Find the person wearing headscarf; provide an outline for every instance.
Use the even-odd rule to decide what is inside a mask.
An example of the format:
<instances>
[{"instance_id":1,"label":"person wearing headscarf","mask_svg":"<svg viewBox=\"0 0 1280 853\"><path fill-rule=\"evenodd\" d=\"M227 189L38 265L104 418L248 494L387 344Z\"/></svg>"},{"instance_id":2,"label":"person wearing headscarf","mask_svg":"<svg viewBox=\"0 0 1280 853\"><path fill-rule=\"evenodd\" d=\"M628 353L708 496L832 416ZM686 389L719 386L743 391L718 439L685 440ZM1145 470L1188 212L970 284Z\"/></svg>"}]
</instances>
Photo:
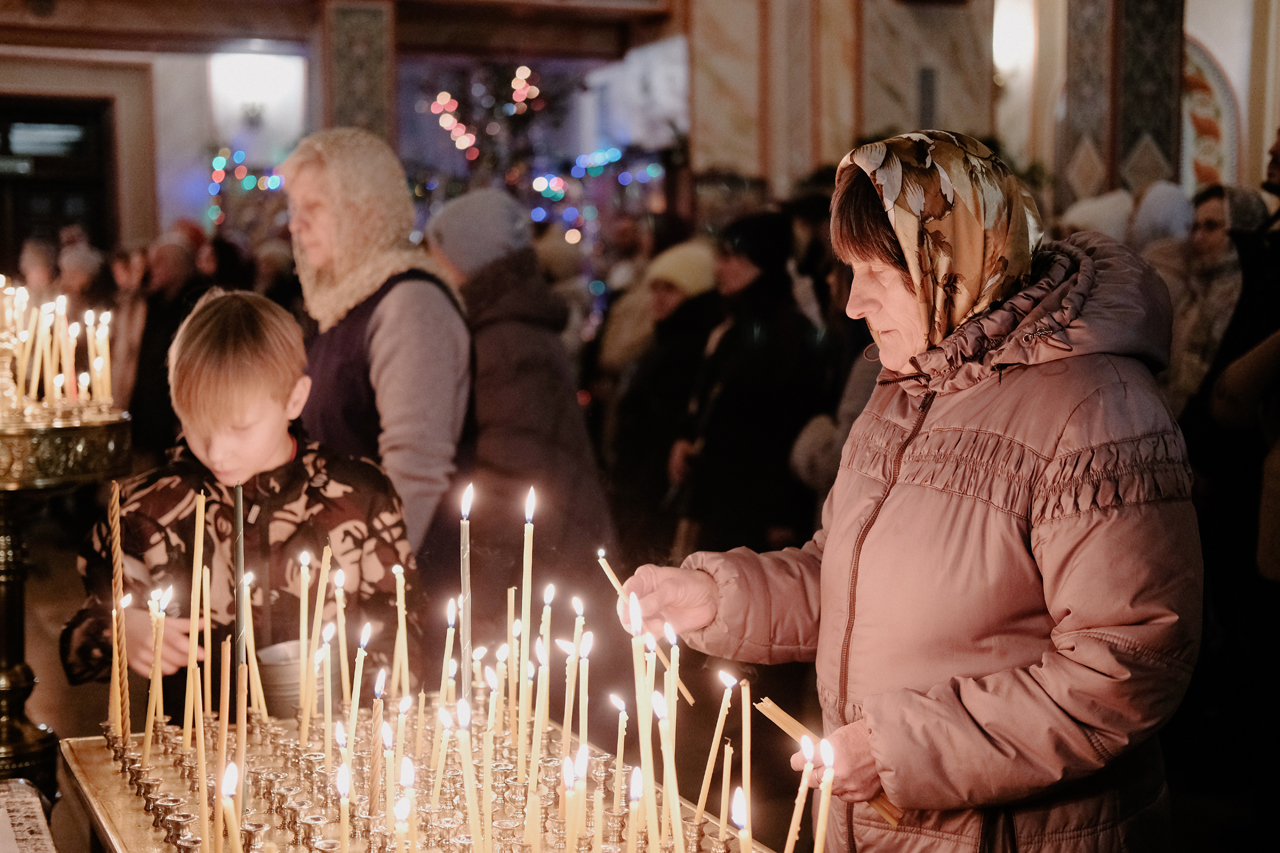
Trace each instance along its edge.
<instances>
[{"instance_id":1,"label":"person wearing headscarf","mask_svg":"<svg viewBox=\"0 0 1280 853\"><path fill-rule=\"evenodd\" d=\"M1168 284L1173 308L1173 331L1170 366L1156 378L1174 416L1179 418L1189 399L1197 393L1214 360L1222 338L1235 312L1242 290L1242 274L1239 255L1229 233L1233 231L1248 233L1258 229L1267 216L1260 194L1240 188L1212 185L1199 191L1193 199L1194 218L1188 238L1168 238L1152 243L1142 254Z\"/></svg>"},{"instance_id":2,"label":"person wearing headscarf","mask_svg":"<svg viewBox=\"0 0 1280 853\"><path fill-rule=\"evenodd\" d=\"M303 139L278 169L288 195L294 255L307 311L317 321L320 334L309 344L307 372L313 379L312 392L300 419L310 437L339 452L374 460L382 465L402 499L408 538L423 566L431 565L422 549L429 527L452 478L470 394L470 339L458 293L426 250L410 241L415 216L403 168L387 142L356 127L321 130ZM455 507L448 508L456 523Z\"/></svg>"},{"instance_id":3,"label":"person wearing headscarf","mask_svg":"<svg viewBox=\"0 0 1280 853\"><path fill-rule=\"evenodd\" d=\"M676 245L657 256L646 269L639 287L648 293L653 340L622 379L612 443L608 450L612 502L625 564L636 565L660 559L665 560L673 543L677 519L670 499L667 458L685 420L696 372L710 331L720 320L721 307L714 280L715 248L709 241L697 239Z\"/></svg>"},{"instance_id":4,"label":"person wearing headscarf","mask_svg":"<svg viewBox=\"0 0 1280 853\"><path fill-rule=\"evenodd\" d=\"M668 458L668 474L682 522L675 550L718 549L744 544L761 549L803 543L811 527L813 495L788 469L788 452L801 428L821 407L823 355L817 330L796 305L788 264L793 242L790 218L778 212L747 215L728 224L719 235L714 274L722 312L696 368L684 424Z\"/></svg>"},{"instance_id":5,"label":"person wearing headscarf","mask_svg":"<svg viewBox=\"0 0 1280 853\"><path fill-rule=\"evenodd\" d=\"M825 731L834 748L834 803L826 843L834 851L1002 850L1075 851L1172 849L1169 802L1156 732L1179 704L1197 656L1201 614L1201 563L1185 446L1152 378L1168 358L1170 309L1166 286L1135 252L1101 235L1082 231L1063 242L1042 243L1040 218L1029 192L983 144L959 134L924 130L860 147L841 163L832 208L833 247L855 270L847 313L869 320L884 367L878 388L850 433L819 532L800 549L693 554L681 567L642 566L623 589L638 596L646 628L667 620L695 649L747 661L815 660ZM902 813L892 824L869 803L882 794Z\"/></svg>"},{"instance_id":6,"label":"person wearing headscarf","mask_svg":"<svg viewBox=\"0 0 1280 853\"><path fill-rule=\"evenodd\" d=\"M445 204L425 226L433 257L459 284L466 303L474 342L475 453L473 474L477 511L472 519L472 560L475 636L499 636L506 631L506 589L519 584L526 496L531 486L536 490L537 535L533 546L540 577L562 589L583 590L585 579L598 580L597 549L611 547L614 537L603 486L577 397L573 371L559 338L569 311L539 269L528 212L506 191L489 188L470 192ZM450 576L456 582L457 550L448 556L456 570Z\"/></svg>"},{"instance_id":7,"label":"person wearing headscarf","mask_svg":"<svg viewBox=\"0 0 1280 853\"><path fill-rule=\"evenodd\" d=\"M1058 219L1060 233L1064 238L1078 231L1095 231L1121 242L1125 241L1134 209L1134 198L1128 190L1117 189L1110 192L1076 201L1065 210Z\"/></svg>"},{"instance_id":8,"label":"person wearing headscarf","mask_svg":"<svg viewBox=\"0 0 1280 853\"><path fill-rule=\"evenodd\" d=\"M1136 202L1129 228L1127 243L1139 253L1156 240L1170 238L1185 238L1189 232L1194 216L1192 203L1188 200L1181 187L1169 181L1161 180L1151 184L1141 192Z\"/></svg>"}]
</instances>

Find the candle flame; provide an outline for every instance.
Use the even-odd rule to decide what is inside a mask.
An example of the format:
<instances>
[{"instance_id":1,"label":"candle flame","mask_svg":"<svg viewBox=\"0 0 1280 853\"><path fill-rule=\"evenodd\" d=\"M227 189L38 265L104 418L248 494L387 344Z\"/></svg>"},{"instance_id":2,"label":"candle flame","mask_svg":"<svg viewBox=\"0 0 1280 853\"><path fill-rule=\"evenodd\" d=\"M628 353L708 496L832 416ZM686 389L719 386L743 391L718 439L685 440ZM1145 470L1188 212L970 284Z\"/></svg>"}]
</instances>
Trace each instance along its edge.
<instances>
[{"instance_id":1,"label":"candle flame","mask_svg":"<svg viewBox=\"0 0 1280 853\"><path fill-rule=\"evenodd\" d=\"M334 724L334 737L335 741L340 748L346 748L347 742L345 728L342 722L339 721Z\"/></svg>"},{"instance_id":2,"label":"candle flame","mask_svg":"<svg viewBox=\"0 0 1280 853\"><path fill-rule=\"evenodd\" d=\"M162 594L162 592L158 587L150 592L150 600L153 602L158 602Z\"/></svg>"},{"instance_id":3,"label":"candle flame","mask_svg":"<svg viewBox=\"0 0 1280 853\"><path fill-rule=\"evenodd\" d=\"M237 791L238 777L238 768L234 762L229 762L224 775L221 789L224 797L229 798L233 797Z\"/></svg>"},{"instance_id":4,"label":"candle flame","mask_svg":"<svg viewBox=\"0 0 1280 853\"><path fill-rule=\"evenodd\" d=\"M344 570L340 568L333 574L333 584L336 590L343 590L345 586L345 574Z\"/></svg>"},{"instance_id":5,"label":"candle flame","mask_svg":"<svg viewBox=\"0 0 1280 853\"><path fill-rule=\"evenodd\" d=\"M412 758L406 754L402 759L400 771L400 786L406 788L413 788L415 779L415 770Z\"/></svg>"},{"instance_id":6,"label":"candle flame","mask_svg":"<svg viewBox=\"0 0 1280 853\"><path fill-rule=\"evenodd\" d=\"M300 565L304 571L309 570L311 559L310 552L304 551L299 556L299 561Z\"/></svg>"},{"instance_id":7,"label":"candle flame","mask_svg":"<svg viewBox=\"0 0 1280 853\"><path fill-rule=\"evenodd\" d=\"M552 604L555 596L555 584L549 584L544 591L544 605L549 606Z\"/></svg>"},{"instance_id":8,"label":"candle flame","mask_svg":"<svg viewBox=\"0 0 1280 853\"><path fill-rule=\"evenodd\" d=\"M69 324L67 332L70 337L77 339L80 331L80 325L78 322L74 322Z\"/></svg>"},{"instance_id":9,"label":"candle flame","mask_svg":"<svg viewBox=\"0 0 1280 853\"><path fill-rule=\"evenodd\" d=\"M825 768L832 768L834 764L834 750L828 739L823 739L820 743L819 748L823 765Z\"/></svg>"},{"instance_id":10,"label":"candle flame","mask_svg":"<svg viewBox=\"0 0 1280 853\"><path fill-rule=\"evenodd\" d=\"M528 494L525 511L526 518L526 522L531 524L536 506L536 501L535 490L531 487Z\"/></svg>"},{"instance_id":11,"label":"candle flame","mask_svg":"<svg viewBox=\"0 0 1280 853\"><path fill-rule=\"evenodd\" d=\"M487 647L481 646L473 650L472 657L473 662L479 662L487 655Z\"/></svg>"},{"instance_id":12,"label":"candle flame","mask_svg":"<svg viewBox=\"0 0 1280 853\"><path fill-rule=\"evenodd\" d=\"M660 722L665 721L668 715L668 708L664 695L659 691L654 691L651 702L654 715Z\"/></svg>"},{"instance_id":13,"label":"candle flame","mask_svg":"<svg viewBox=\"0 0 1280 853\"><path fill-rule=\"evenodd\" d=\"M635 803L640 801L643 796L643 777L641 771L641 767L633 767L628 788L630 802Z\"/></svg>"},{"instance_id":14,"label":"candle flame","mask_svg":"<svg viewBox=\"0 0 1280 853\"><path fill-rule=\"evenodd\" d=\"M548 660L548 653L545 645L540 637L535 642L535 654L540 665L546 666Z\"/></svg>"},{"instance_id":15,"label":"candle flame","mask_svg":"<svg viewBox=\"0 0 1280 853\"><path fill-rule=\"evenodd\" d=\"M86 326L91 327L94 325L95 313L92 309L86 311L84 317Z\"/></svg>"},{"instance_id":16,"label":"candle flame","mask_svg":"<svg viewBox=\"0 0 1280 853\"><path fill-rule=\"evenodd\" d=\"M469 706L465 699L458 701L457 707L458 727L465 730L470 728L471 714Z\"/></svg>"},{"instance_id":17,"label":"candle flame","mask_svg":"<svg viewBox=\"0 0 1280 853\"><path fill-rule=\"evenodd\" d=\"M396 564L398 565L393 565L392 570L393 575L399 576L403 574L404 572L403 566Z\"/></svg>"},{"instance_id":18,"label":"candle flame","mask_svg":"<svg viewBox=\"0 0 1280 853\"><path fill-rule=\"evenodd\" d=\"M101 371L104 365L104 361L102 356L97 356L93 361L93 367L95 371ZM25 329L22 333L24 337L26 334ZM22 339L25 340L25 337Z\"/></svg>"},{"instance_id":19,"label":"candle flame","mask_svg":"<svg viewBox=\"0 0 1280 853\"><path fill-rule=\"evenodd\" d=\"M577 617L582 618L584 613L583 604L580 598L575 595L572 599L572 605Z\"/></svg>"},{"instance_id":20,"label":"candle flame","mask_svg":"<svg viewBox=\"0 0 1280 853\"><path fill-rule=\"evenodd\" d=\"M124 595L120 600L119 605L120 609L126 608L130 606L132 601L132 593Z\"/></svg>"},{"instance_id":21,"label":"candle flame","mask_svg":"<svg viewBox=\"0 0 1280 853\"><path fill-rule=\"evenodd\" d=\"M642 614L637 594L633 593L630 594L629 611L629 627L633 637L639 637L642 631Z\"/></svg>"},{"instance_id":22,"label":"candle flame","mask_svg":"<svg viewBox=\"0 0 1280 853\"><path fill-rule=\"evenodd\" d=\"M325 654L325 650L322 648L316 651L314 655L313 664L317 669L320 667L324 660Z\"/></svg>"},{"instance_id":23,"label":"candle flame","mask_svg":"<svg viewBox=\"0 0 1280 853\"><path fill-rule=\"evenodd\" d=\"M495 671L490 667L486 666L484 669L485 680L488 685L490 690L496 692L498 688L498 680Z\"/></svg>"},{"instance_id":24,"label":"candle flame","mask_svg":"<svg viewBox=\"0 0 1280 853\"><path fill-rule=\"evenodd\" d=\"M371 635L372 627L371 623L366 623L362 630L359 646L363 650L367 645Z\"/></svg>"},{"instance_id":25,"label":"candle flame","mask_svg":"<svg viewBox=\"0 0 1280 853\"><path fill-rule=\"evenodd\" d=\"M504 643L499 648L495 656L499 663L505 663L509 656L510 652L510 648L508 644Z\"/></svg>"},{"instance_id":26,"label":"candle flame","mask_svg":"<svg viewBox=\"0 0 1280 853\"><path fill-rule=\"evenodd\" d=\"M446 709L440 708L438 714L438 718L442 726L446 730L451 729L453 725L452 717Z\"/></svg>"},{"instance_id":27,"label":"candle flame","mask_svg":"<svg viewBox=\"0 0 1280 853\"><path fill-rule=\"evenodd\" d=\"M394 744L394 739L392 729L389 723L385 722L382 723L381 734L385 751L392 751ZM391 772L392 768L388 768L388 772Z\"/></svg>"},{"instance_id":28,"label":"candle flame","mask_svg":"<svg viewBox=\"0 0 1280 853\"><path fill-rule=\"evenodd\" d=\"M447 605L447 625L451 628L455 626L457 613L457 600L454 598L450 598Z\"/></svg>"},{"instance_id":29,"label":"candle flame","mask_svg":"<svg viewBox=\"0 0 1280 853\"><path fill-rule=\"evenodd\" d=\"M465 490L462 499L461 511L463 520L469 519L471 509L474 496L474 488L473 484L469 484Z\"/></svg>"},{"instance_id":30,"label":"candle flame","mask_svg":"<svg viewBox=\"0 0 1280 853\"><path fill-rule=\"evenodd\" d=\"M674 629L669 622L664 622L664 634L667 641L670 646L675 646L679 641Z\"/></svg>"},{"instance_id":31,"label":"candle flame","mask_svg":"<svg viewBox=\"0 0 1280 853\"><path fill-rule=\"evenodd\" d=\"M621 713L625 713L626 709L626 702L616 694L610 694L609 698L611 702Z\"/></svg>"},{"instance_id":32,"label":"candle flame","mask_svg":"<svg viewBox=\"0 0 1280 853\"><path fill-rule=\"evenodd\" d=\"M88 372L81 372L79 375L79 384L86 386L90 383L90 376Z\"/></svg>"},{"instance_id":33,"label":"candle flame","mask_svg":"<svg viewBox=\"0 0 1280 853\"><path fill-rule=\"evenodd\" d=\"M322 632L322 638L324 643L328 643L331 642L336 632L336 628L334 623L327 623Z\"/></svg>"},{"instance_id":34,"label":"candle flame","mask_svg":"<svg viewBox=\"0 0 1280 853\"><path fill-rule=\"evenodd\" d=\"M381 668L375 681L374 694L375 698L381 698L385 689L386 679L386 670Z\"/></svg>"},{"instance_id":35,"label":"candle flame","mask_svg":"<svg viewBox=\"0 0 1280 853\"><path fill-rule=\"evenodd\" d=\"M735 788L732 802L731 813L733 822L741 829L745 828L746 818L746 802L742 787Z\"/></svg>"},{"instance_id":36,"label":"candle flame","mask_svg":"<svg viewBox=\"0 0 1280 853\"><path fill-rule=\"evenodd\" d=\"M341 799L348 799L350 786L350 771L348 765L344 763L339 767L335 782L335 787Z\"/></svg>"},{"instance_id":37,"label":"candle flame","mask_svg":"<svg viewBox=\"0 0 1280 853\"><path fill-rule=\"evenodd\" d=\"M605 555L605 549L601 548L597 551L598 555L598 559L604 559Z\"/></svg>"},{"instance_id":38,"label":"candle flame","mask_svg":"<svg viewBox=\"0 0 1280 853\"><path fill-rule=\"evenodd\" d=\"M412 705L412 697L407 695L401 698L399 705L399 714L403 716L407 714Z\"/></svg>"},{"instance_id":39,"label":"candle flame","mask_svg":"<svg viewBox=\"0 0 1280 853\"><path fill-rule=\"evenodd\" d=\"M585 744L581 745L577 755L574 768L575 776L578 779L585 779L587 774L587 768L589 757L589 747Z\"/></svg>"},{"instance_id":40,"label":"candle flame","mask_svg":"<svg viewBox=\"0 0 1280 853\"><path fill-rule=\"evenodd\" d=\"M172 599L173 593L173 587L169 586L164 592L159 601L159 608L161 612L166 611L168 606Z\"/></svg>"},{"instance_id":41,"label":"candle flame","mask_svg":"<svg viewBox=\"0 0 1280 853\"><path fill-rule=\"evenodd\" d=\"M532 661L528 661L530 662L526 662L526 676L529 681L533 681L535 676L535 667Z\"/></svg>"},{"instance_id":42,"label":"candle flame","mask_svg":"<svg viewBox=\"0 0 1280 853\"><path fill-rule=\"evenodd\" d=\"M396 821L399 823L403 823L407 822L410 813L411 805L411 800L407 797L402 797L397 802L394 809Z\"/></svg>"},{"instance_id":43,"label":"candle flame","mask_svg":"<svg viewBox=\"0 0 1280 853\"><path fill-rule=\"evenodd\" d=\"M59 313L65 313L67 302L67 297L64 295L58 295L55 300L55 310Z\"/></svg>"},{"instance_id":44,"label":"candle flame","mask_svg":"<svg viewBox=\"0 0 1280 853\"><path fill-rule=\"evenodd\" d=\"M250 587L254 578L254 573L248 572L244 575L243 582L246 589Z\"/></svg>"},{"instance_id":45,"label":"candle flame","mask_svg":"<svg viewBox=\"0 0 1280 853\"><path fill-rule=\"evenodd\" d=\"M572 655L574 650L573 644L570 641L562 639L556 639L555 643L559 649L567 655Z\"/></svg>"},{"instance_id":46,"label":"candle flame","mask_svg":"<svg viewBox=\"0 0 1280 853\"><path fill-rule=\"evenodd\" d=\"M562 761L562 772L565 789L570 792L574 787L575 781L575 770L574 763L571 759L566 757Z\"/></svg>"},{"instance_id":47,"label":"candle flame","mask_svg":"<svg viewBox=\"0 0 1280 853\"><path fill-rule=\"evenodd\" d=\"M805 763L812 763L814 755L814 746L812 740L807 734L801 737L801 751L805 759Z\"/></svg>"},{"instance_id":48,"label":"candle flame","mask_svg":"<svg viewBox=\"0 0 1280 853\"><path fill-rule=\"evenodd\" d=\"M109 311L104 311L101 316L100 323L105 325L110 323L112 318L112 313Z\"/></svg>"},{"instance_id":49,"label":"candle flame","mask_svg":"<svg viewBox=\"0 0 1280 853\"><path fill-rule=\"evenodd\" d=\"M725 686L727 690L731 690L736 686L737 682L736 677L722 670L718 674L720 679Z\"/></svg>"},{"instance_id":50,"label":"candle flame","mask_svg":"<svg viewBox=\"0 0 1280 853\"><path fill-rule=\"evenodd\" d=\"M456 676L458 668L458 664L456 660L451 658L449 662L449 678L453 680Z\"/></svg>"},{"instance_id":51,"label":"candle flame","mask_svg":"<svg viewBox=\"0 0 1280 853\"><path fill-rule=\"evenodd\" d=\"M588 657L593 646L594 636L593 632L589 631L583 634L580 646L579 653L580 658L585 661Z\"/></svg>"},{"instance_id":52,"label":"candle flame","mask_svg":"<svg viewBox=\"0 0 1280 853\"><path fill-rule=\"evenodd\" d=\"M54 380L55 387L62 388L65 384L65 377L63 373L59 373L55 375Z\"/></svg>"},{"instance_id":53,"label":"candle flame","mask_svg":"<svg viewBox=\"0 0 1280 853\"><path fill-rule=\"evenodd\" d=\"M518 618L513 621L512 632L513 638L518 639L522 636L522 620Z\"/></svg>"},{"instance_id":54,"label":"candle flame","mask_svg":"<svg viewBox=\"0 0 1280 853\"><path fill-rule=\"evenodd\" d=\"M657 648L657 643L655 637L650 633L645 633L645 644L647 652L654 653Z\"/></svg>"}]
</instances>

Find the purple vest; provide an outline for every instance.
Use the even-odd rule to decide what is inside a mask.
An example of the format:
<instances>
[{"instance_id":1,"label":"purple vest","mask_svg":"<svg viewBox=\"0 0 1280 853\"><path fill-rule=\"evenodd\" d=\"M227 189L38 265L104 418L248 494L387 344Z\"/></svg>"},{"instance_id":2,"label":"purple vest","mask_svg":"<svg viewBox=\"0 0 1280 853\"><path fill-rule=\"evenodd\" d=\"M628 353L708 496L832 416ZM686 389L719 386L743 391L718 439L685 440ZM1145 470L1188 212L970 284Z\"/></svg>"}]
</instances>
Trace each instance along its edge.
<instances>
[{"instance_id":1,"label":"purple vest","mask_svg":"<svg viewBox=\"0 0 1280 853\"><path fill-rule=\"evenodd\" d=\"M377 291L351 310L334 326L314 339L308 349L307 374L312 378L312 391L300 418L309 437L336 451L381 462L378 440L382 430L373 387L370 380L370 361L368 347L368 324L378 305L394 287L407 280L433 284L441 289L461 315L462 311L450 289L434 276L420 269L413 269L390 277Z\"/></svg>"}]
</instances>

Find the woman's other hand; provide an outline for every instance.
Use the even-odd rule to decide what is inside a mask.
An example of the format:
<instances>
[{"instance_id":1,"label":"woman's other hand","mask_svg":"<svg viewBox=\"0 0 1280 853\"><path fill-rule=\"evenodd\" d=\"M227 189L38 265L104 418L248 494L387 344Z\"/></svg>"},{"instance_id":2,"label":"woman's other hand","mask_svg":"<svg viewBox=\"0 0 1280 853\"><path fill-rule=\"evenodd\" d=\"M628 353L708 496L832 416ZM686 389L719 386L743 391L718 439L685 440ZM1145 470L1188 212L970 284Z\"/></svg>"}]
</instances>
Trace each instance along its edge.
<instances>
[{"instance_id":1,"label":"woman's other hand","mask_svg":"<svg viewBox=\"0 0 1280 853\"><path fill-rule=\"evenodd\" d=\"M847 802L868 802L882 791L878 770L870 749L868 728L864 719L836 730L826 738L833 748L835 758L832 791L837 798ZM809 782L810 787L819 788L824 769L820 756L815 755L815 766ZM803 770L804 758L802 752L796 752L791 758L791 764L794 770Z\"/></svg>"},{"instance_id":2,"label":"woman's other hand","mask_svg":"<svg viewBox=\"0 0 1280 853\"><path fill-rule=\"evenodd\" d=\"M144 677L150 677L153 660L153 635L150 616L147 612L136 608L125 608L124 613L129 656L129 666L136 672ZM161 674L170 676L188 663L190 619L167 617L161 645ZM204 660L204 649L197 647L197 660Z\"/></svg>"},{"instance_id":3,"label":"woman's other hand","mask_svg":"<svg viewBox=\"0 0 1280 853\"><path fill-rule=\"evenodd\" d=\"M701 571L651 565L644 565L623 585L623 594L618 601L618 614L623 627L631 631L629 596L634 593L638 598L645 630L657 637L662 636L664 623L670 623L677 635L702 628L714 621L718 608L718 588L711 576Z\"/></svg>"}]
</instances>

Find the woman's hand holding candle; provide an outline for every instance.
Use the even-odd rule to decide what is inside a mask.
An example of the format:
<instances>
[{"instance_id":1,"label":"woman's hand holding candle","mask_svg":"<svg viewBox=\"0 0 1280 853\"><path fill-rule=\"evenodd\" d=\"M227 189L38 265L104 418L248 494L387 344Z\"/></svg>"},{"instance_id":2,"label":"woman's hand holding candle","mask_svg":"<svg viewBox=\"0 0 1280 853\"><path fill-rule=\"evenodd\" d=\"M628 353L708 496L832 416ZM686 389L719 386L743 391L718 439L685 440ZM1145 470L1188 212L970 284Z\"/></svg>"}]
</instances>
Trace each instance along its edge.
<instances>
[{"instance_id":1,"label":"woman's hand holding candle","mask_svg":"<svg viewBox=\"0 0 1280 853\"><path fill-rule=\"evenodd\" d=\"M718 589L713 577L701 571L651 565L644 565L623 584L624 595L619 597L618 614L624 627L632 631L628 601L631 594L638 596L645 631L661 637L665 623L670 623L677 635L704 628L715 619L718 609Z\"/></svg>"},{"instance_id":2,"label":"woman's hand holding candle","mask_svg":"<svg viewBox=\"0 0 1280 853\"><path fill-rule=\"evenodd\" d=\"M835 730L827 738L836 757L832 788L833 795L846 802L865 802L874 799L882 790L878 770L870 749L868 726L864 719ZM822 772L826 767L820 754L808 781L811 787L818 787L821 782ZM797 752L791 758L792 769L801 770L805 763L803 753Z\"/></svg>"}]
</instances>

